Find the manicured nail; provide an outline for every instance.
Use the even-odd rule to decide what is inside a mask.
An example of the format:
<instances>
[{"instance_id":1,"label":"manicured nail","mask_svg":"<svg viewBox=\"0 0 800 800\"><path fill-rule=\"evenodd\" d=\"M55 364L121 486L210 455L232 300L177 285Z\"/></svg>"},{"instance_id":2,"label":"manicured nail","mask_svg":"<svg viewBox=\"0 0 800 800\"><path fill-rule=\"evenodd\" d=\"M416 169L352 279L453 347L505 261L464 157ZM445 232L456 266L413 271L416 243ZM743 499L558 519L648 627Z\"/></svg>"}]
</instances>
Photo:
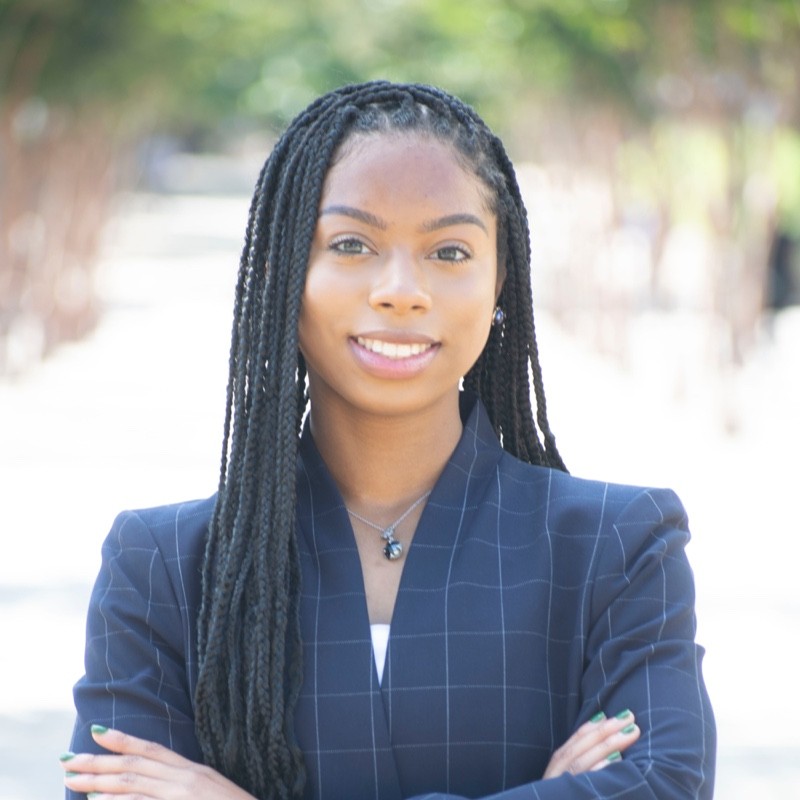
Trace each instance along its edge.
<instances>
[{"instance_id":1,"label":"manicured nail","mask_svg":"<svg viewBox=\"0 0 800 800\"><path fill-rule=\"evenodd\" d=\"M65 753L60 754L59 759L61 762L65 762L75 757L76 754L72 752L65 752Z\"/></svg>"},{"instance_id":2,"label":"manicured nail","mask_svg":"<svg viewBox=\"0 0 800 800\"><path fill-rule=\"evenodd\" d=\"M621 732L623 734L630 734L634 732L636 728L635 724L630 724L622 729Z\"/></svg>"},{"instance_id":3,"label":"manicured nail","mask_svg":"<svg viewBox=\"0 0 800 800\"><path fill-rule=\"evenodd\" d=\"M619 719L624 719L631 715L631 711L628 709L626 709L616 714L616 718Z\"/></svg>"},{"instance_id":4,"label":"manicured nail","mask_svg":"<svg viewBox=\"0 0 800 800\"><path fill-rule=\"evenodd\" d=\"M109 729L105 726L97 724L91 724L91 732L94 734L102 734L106 733Z\"/></svg>"},{"instance_id":5,"label":"manicured nail","mask_svg":"<svg viewBox=\"0 0 800 800\"><path fill-rule=\"evenodd\" d=\"M93 798L100 797L102 793L98 792L92 792L87 794L88 799L89 798Z\"/></svg>"},{"instance_id":6,"label":"manicured nail","mask_svg":"<svg viewBox=\"0 0 800 800\"><path fill-rule=\"evenodd\" d=\"M65 774L66 777L74 777L79 775L80 773L72 771L67 771Z\"/></svg>"},{"instance_id":7,"label":"manicured nail","mask_svg":"<svg viewBox=\"0 0 800 800\"><path fill-rule=\"evenodd\" d=\"M609 755L606 760L609 762L614 762L620 760L622 756L621 755L620 751L615 751Z\"/></svg>"},{"instance_id":8,"label":"manicured nail","mask_svg":"<svg viewBox=\"0 0 800 800\"><path fill-rule=\"evenodd\" d=\"M605 712L601 711L591 717L590 721L594 723L600 722L606 718Z\"/></svg>"}]
</instances>

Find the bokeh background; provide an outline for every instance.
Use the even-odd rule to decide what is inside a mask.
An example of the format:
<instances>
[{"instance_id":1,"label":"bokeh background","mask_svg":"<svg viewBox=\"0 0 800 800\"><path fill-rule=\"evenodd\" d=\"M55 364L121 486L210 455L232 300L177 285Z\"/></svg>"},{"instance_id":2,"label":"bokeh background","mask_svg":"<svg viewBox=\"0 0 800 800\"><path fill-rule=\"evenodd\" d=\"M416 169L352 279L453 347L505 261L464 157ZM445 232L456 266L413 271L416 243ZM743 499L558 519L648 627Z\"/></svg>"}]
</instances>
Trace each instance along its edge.
<instances>
[{"instance_id":1,"label":"bokeh background","mask_svg":"<svg viewBox=\"0 0 800 800\"><path fill-rule=\"evenodd\" d=\"M70 687L82 671L83 619L102 540L118 510L212 494L217 478L233 288L252 184L281 126L319 93L349 81L382 78L436 83L472 102L508 145L527 199L534 252L534 293L551 420L571 472L591 477L675 487L685 501L695 535L689 551L697 579L698 637L708 650L704 669L719 723L718 798L800 798L800 701L795 690L800 630L798 580L800 467L800 2L794 0L198 0L188 3L149 0L0 0L0 685L0 800L43 800L61 795L57 755L66 749L72 720Z\"/></svg>"}]
</instances>

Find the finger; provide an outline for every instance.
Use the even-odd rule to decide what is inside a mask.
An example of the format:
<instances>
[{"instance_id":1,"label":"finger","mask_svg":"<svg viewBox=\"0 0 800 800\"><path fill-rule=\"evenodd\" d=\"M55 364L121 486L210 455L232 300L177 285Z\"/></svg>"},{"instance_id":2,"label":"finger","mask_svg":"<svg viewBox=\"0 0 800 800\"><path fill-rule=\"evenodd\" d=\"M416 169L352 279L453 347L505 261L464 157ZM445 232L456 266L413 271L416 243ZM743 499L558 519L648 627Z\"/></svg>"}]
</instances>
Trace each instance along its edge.
<instances>
[{"instance_id":1,"label":"finger","mask_svg":"<svg viewBox=\"0 0 800 800\"><path fill-rule=\"evenodd\" d=\"M106 749L115 753L138 756L172 766L185 766L191 762L169 749L155 742L135 737L118 730L95 724L91 726L91 732L95 741Z\"/></svg>"},{"instance_id":2,"label":"finger","mask_svg":"<svg viewBox=\"0 0 800 800\"><path fill-rule=\"evenodd\" d=\"M635 722L635 716L630 709L625 709L614 716L608 718L601 712L584 724L572 735L568 741L584 741L586 746L590 746Z\"/></svg>"},{"instance_id":3,"label":"finger","mask_svg":"<svg viewBox=\"0 0 800 800\"><path fill-rule=\"evenodd\" d=\"M579 761L583 753L602 737L602 730L601 725L606 719L605 713L601 712L593 717L572 734L553 754L543 774L544 779L554 778L565 773L576 774L582 770L579 765Z\"/></svg>"},{"instance_id":4,"label":"finger","mask_svg":"<svg viewBox=\"0 0 800 800\"><path fill-rule=\"evenodd\" d=\"M606 719L603 714L598 714L578 729L553 755L544 776L548 778L568 772L574 774L585 772L599 765L604 767L603 760L618 750L623 750L638 738L638 729L635 725L633 713L626 709L614 717ZM621 734L621 730L626 730L626 734Z\"/></svg>"},{"instance_id":5,"label":"finger","mask_svg":"<svg viewBox=\"0 0 800 800\"><path fill-rule=\"evenodd\" d=\"M102 774L111 774L127 772L153 777L158 777L165 780L182 768L140 755L129 754L109 755L88 753L70 754L61 755L62 766L66 772L77 773Z\"/></svg>"},{"instance_id":6,"label":"finger","mask_svg":"<svg viewBox=\"0 0 800 800\"><path fill-rule=\"evenodd\" d=\"M137 756L122 755L110 756L87 754L77 754L68 760L65 784L74 791L84 793L97 800L165 800L169 798L225 798L229 800L256 800L231 781L209 767L184 760L185 764L177 767ZM132 768L122 770L125 765Z\"/></svg>"},{"instance_id":7,"label":"finger","mask_svg":"<svg viewBox=\"0 0 800 800\"><path fill-rule=\"evenodd\" d=\"M576 758L593 750L620 731L635 723L635 718L632 712L627 709L610 718L604 716L597 715L583 725L570 737L562 748L571 758Z\"/></svg>"},{"instance_id":8,"label":"finger","mask_svg":"<svg viewBox=\"0 0 800 800\"><path fill-rule=\"evenodd\" d=\"M602 769L621 760L625 751L638 740L641 734L640 728L634 723L630 723L623 728L607 738L586 754L586 760L597 759L595 763L588 769L592 771Z\"/></svg>"},{"instance_id":9,"label":"finger","mask_svg":"<svg viewBox=\"0 0 800 800\"><path fill-rule=\"evenodd\" d=\"M138 800L162 800L168 796L170 786L168 782L140 774L128 772L109 774L76 773L67 772L64 779L64 784L73 791L90 795L93 799L96 795L112 797L116 800L127 797L134 798Z\"/></svg>"},{"instance_id":10,"label":"finger","mask_svg":"<svg viewBox=\"0 0 800 800\"><path fill-rule=\"evenodd\" d=\"M639 738L641 732L635 721L634 715L627 709L610 719L606 720L599 724L593 736L585 736L581 743L582 749L580 757L580 764L583 770L601 768L620 759L623 752Z\"/></svg>"}]
</instances>

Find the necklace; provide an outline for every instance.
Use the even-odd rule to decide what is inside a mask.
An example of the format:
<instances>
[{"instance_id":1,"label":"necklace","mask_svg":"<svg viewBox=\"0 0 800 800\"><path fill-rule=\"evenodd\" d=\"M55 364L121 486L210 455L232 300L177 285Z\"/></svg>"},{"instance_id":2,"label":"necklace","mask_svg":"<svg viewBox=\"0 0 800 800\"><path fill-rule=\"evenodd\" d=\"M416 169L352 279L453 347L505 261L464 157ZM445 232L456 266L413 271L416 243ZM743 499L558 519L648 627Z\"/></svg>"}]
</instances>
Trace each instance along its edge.
<instances>
[{"instance_id":1,"label":"necklace","mask_svg":"<svg viewBox=\"0 0 800 800\"><path fill-rule=\"evenodd\" d=\"M383 552L386 559L391 561L399 559L403 553L403 544L395 539L394 533L398 525L417 507L431 494L430 490L419 498L395 521L386 527L377 524L354 512L348 508L347 510L349 515L376 530L380 532L382 538L385 542Z\"/></svg>"}]
</instances>

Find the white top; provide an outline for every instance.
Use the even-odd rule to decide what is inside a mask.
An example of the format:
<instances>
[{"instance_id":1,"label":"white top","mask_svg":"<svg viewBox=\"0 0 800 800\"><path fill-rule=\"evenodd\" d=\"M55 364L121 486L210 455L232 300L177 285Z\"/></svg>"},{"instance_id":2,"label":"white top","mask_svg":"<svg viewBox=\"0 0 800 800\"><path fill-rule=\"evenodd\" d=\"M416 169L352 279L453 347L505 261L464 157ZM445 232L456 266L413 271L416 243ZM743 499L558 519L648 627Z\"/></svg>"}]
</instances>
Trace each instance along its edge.
<instances>
[{"instance_id":1,"label":"white top","mask_svg":"<svg viewBox=\"0 0 800 800\"><path fill-rule=\"evenodd\" d=\"M379 682L381 684L384 667L390 629L390 624L371 624L371 634L373 651Z\"/></svg>"}]
</instances>

